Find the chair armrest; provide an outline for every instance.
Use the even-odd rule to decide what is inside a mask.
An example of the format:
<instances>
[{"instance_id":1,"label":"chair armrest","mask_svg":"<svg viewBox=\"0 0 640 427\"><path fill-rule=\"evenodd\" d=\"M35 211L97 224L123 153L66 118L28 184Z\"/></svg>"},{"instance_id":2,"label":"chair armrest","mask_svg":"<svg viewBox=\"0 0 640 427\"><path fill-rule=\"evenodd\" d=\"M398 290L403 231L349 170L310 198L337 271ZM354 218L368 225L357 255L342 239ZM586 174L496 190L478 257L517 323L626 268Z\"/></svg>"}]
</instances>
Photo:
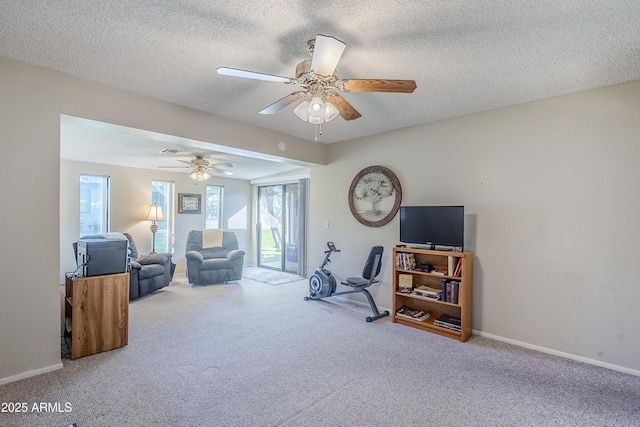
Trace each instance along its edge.
<instances>
[{"instance_id":1,"label":"chair armrest","mask_svg":"<svg viewBox=\"0 0 640 427\"><path fill-rule=\"evenodd\" d=\"M150 255L141 256L135 259L135 261L142 265L159 264L163 265L169 261L170 257L163 254L148 254Z\"/></svg>"},{"instance_id":2,"label":"chair armrest","mask_svg":"<svg viewBox=\"0 0 640 427\"><path fill-rule=\"evenodd\" d=\"M140 263L133 260L130 260L130 265L131 269L133 269L140 270L142 267Z\"/></svg>"},{"instance_id":3,"label":"chair armrest","mask_svg":"<svg viewBox=\"0 0 640 427\"><path fill-rule=\"evenodd\" d=\"M200 252L194 251L188 251L187 253L186 251L185 257L189 260L202 262L203 260L203 256Z\"/></svg>"},{"instance_id":4,"label":"chair armrest","mask_svg":"<svg viewBox=\"0 0 640 427\"><path fill-rule=\"evenodd\" d=\"M242 250L232 250L227 253L226 257L230 259L234 259L245 255L245 252Z\"/></svg>"}]
</instances>

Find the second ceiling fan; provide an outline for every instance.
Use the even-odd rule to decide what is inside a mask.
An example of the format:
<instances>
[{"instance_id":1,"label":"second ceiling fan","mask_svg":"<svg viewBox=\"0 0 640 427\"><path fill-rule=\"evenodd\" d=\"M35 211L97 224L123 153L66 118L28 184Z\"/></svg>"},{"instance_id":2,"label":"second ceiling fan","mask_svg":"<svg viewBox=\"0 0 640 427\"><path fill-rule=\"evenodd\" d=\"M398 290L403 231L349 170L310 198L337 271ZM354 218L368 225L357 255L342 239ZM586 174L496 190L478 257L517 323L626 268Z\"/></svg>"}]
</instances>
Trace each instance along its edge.
<instances>
[{"instance_id":1,"label":"second ceiling fan","mask_svg":"<svg viewBox=\"0 0 640 427\"><path fill-rule=\"evenodd\" d=\"M346 120L352 120L362 117L360 113L341 96L340 92L381 92L412 93L416 88L415 80L367 79L341 79L336 72L336 67L346 47L345 43L333 37L318 34L315 39L309 40L306 45L313 58L302 61L298 64L293 78L227 67L218 67L217 72L222 75L296 85L303 88L284 97L260 111L261 114L273 114L293 103L310 97L310 101L305 101L295 108L294 112L303 120L316 125L329 121L339 115Z\"/></svg>"},{"instance_id":2,"label":"second ceiling fan","mask_svg":"<svg viewBox=\"0 0 640 427\"><path fill-rule=\"evenodd\" d=\"M225 168L231 168L234 166L227 162L211 163L205 159L203 154L194 154L194 159L187 161L178 159L179 162L186 163L188 166L157 166L160 168L189 168L193 169L189 176L196 181L206 181L210 176L207 172L213 172L228 175L233 175L233 173Z\"/></svg>"}]
</instances>

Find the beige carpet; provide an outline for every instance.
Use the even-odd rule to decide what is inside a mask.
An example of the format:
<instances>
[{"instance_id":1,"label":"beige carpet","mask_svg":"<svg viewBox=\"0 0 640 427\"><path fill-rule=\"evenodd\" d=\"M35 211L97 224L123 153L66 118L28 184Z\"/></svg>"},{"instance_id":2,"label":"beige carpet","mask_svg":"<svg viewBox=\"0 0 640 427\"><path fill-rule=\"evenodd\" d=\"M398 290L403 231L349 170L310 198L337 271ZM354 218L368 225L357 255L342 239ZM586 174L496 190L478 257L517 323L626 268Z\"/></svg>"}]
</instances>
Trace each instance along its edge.
<instances>
[{"instance_id":1,"label":"beige carpet","mask_svg":"<svg viewBox=\"0 0 640 427\"><path fill-rule=\"evenodd\" d=\"M245 278L238 283L192 287L182 281L130 304L129 346L76 360L64 360L64 369L0 386L0 402L25 402L29 409L26 413L0 413L0 426L58 427L76 421L79 427L124 426L287 426L626 426L640 426L640 378L477 337L463 343L399 325L386 318L370 323L364 322L370 308L334 299L323 301L303 301L308 286L306 279L272 287ZM35 403L58 404L62 411L39 412L31 410Z\"/></svg>"}]
</instances>

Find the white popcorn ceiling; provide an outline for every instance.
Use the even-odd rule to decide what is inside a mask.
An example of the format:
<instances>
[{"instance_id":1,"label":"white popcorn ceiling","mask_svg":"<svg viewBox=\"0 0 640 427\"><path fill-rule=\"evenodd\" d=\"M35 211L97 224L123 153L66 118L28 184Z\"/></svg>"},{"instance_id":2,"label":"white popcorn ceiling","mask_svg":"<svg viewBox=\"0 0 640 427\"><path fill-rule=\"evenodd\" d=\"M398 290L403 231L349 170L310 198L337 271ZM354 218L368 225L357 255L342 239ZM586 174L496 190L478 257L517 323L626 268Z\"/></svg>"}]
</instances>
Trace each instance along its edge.
<instances>
[{"instance_id":1,"label":"white popcorn ceiling","mask_svg":"<svg viewBox=\"0 0 640 427\"><path fill-rule=\"evenodd\" d=\"M293 77L298 62L308 58L305 42L319 34L334 36L348 45L337 68L341 78L415 79L418 89L412 94L380 93L348 93L343 95L363 116L350 122L337 118L325 126L320 142L332 143L449 118L640 79L640 0L523 0L501 1L477 0L396 1L356 0L349 2L306 0L283 2L268 1L156 0L24 0L3 3L0 13L0 55L66 72L77 76L312 141L315 129L294 116L292 105L273 115L262 115L257 112L298 88L294 86L217 75L216 68L223 66Z\"/></svg>"}]
</instances>

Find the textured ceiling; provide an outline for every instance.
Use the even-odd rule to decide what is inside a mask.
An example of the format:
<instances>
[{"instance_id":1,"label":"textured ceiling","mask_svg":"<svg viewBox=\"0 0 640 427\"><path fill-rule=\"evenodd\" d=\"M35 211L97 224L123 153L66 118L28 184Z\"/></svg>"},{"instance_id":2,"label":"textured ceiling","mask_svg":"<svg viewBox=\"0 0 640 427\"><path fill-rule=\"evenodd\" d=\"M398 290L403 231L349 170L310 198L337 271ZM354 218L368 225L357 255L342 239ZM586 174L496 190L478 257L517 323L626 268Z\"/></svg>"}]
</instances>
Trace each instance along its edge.
<instances>
[{"instance_id":1,"label":"textured ceiling","mask_svg":"<svg viewBox=\"0 0 640 427\"><path fill-rule=\"evenodd\" d=\"M282 84L221 76L214 71L221 65L293 78L296 64L307 58L306 41L319 34L332 35L348 45L337 68L341 78L414 79L418 86L413 94L381 93L348 93L343 95L363 116L348 122L338 118L324 126L320 142L331 143L477 112L640 79L640 0L598 0L424 1L354 0L350 2L306 0L283 2L266 1L158 0L24 0L3 3L0 13L0 55L51 68L113 86L313 141L314 128L293 115L294 104L273 115L262 115L257 112L298 88Z\"/></svg>"}]
</instances>

